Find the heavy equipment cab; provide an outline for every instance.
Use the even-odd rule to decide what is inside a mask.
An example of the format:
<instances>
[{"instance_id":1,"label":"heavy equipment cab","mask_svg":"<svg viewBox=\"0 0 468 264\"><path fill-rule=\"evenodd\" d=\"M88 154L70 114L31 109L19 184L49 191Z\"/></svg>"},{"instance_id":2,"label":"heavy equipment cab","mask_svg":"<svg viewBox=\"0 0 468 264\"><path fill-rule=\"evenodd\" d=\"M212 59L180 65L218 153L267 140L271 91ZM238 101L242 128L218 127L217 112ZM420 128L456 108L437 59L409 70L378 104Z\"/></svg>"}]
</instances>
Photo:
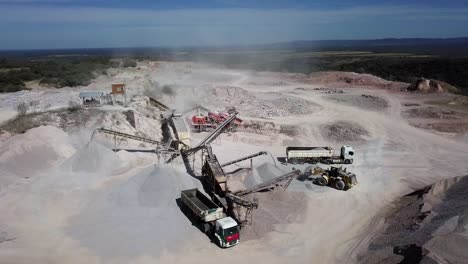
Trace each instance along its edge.
<instances>
[{"instance_id":1,"label":"heavy equipment cab","mask_svg":"<svg viewBox=\"0 0 468 264\"><path fill-rule=\"evenodd\" d=\"M229 217L225 217L216 221L215 237L218 239L219 243L220 246L224 248L233 246L239 243L240 239L239 231L239 227L237 223L233 218Z\"/></svg>"},{"instance_id":2,"label":"heavy equipment cab","mask_svg":"<svg viewBox=\"0 0 468 264\"><path fill-rule=\"evenodd\" d=\"M350 160L352 161L354 157L354 151L352 147L347 145L343 145L341 148L341 157L345 160Z\"/></svg>"},{"instance_id":3,"label":"heavy equipment cab","mask_svg":"<svg viewBox=\"0 0 468 264\"><path fill-rule=\"evenodd\" d=\"M312 168L311 174L315 176L315 177L308 178L318 185L323 186L330 186L335 188L339 190L347 190L351 188L358 183L355 174L347 171L346 169L342 169L342 167L330 167L330 169L325 170L319 167Z\"/></svg>"}]
</instances>

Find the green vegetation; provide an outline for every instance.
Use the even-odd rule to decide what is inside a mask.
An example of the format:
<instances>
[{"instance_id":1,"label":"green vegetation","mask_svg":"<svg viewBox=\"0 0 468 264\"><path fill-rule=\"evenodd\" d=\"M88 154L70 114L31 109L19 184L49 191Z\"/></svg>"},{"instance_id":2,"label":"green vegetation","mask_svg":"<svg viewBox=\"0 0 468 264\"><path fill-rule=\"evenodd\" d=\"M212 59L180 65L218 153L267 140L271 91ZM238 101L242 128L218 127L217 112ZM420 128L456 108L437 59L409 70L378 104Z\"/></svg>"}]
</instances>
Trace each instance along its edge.
<instances>
[{"instance_id":1,"label":"green vegetation","mask_svg":"<svg viewBox=\"0 0 468 264\"><path fill-rule=\"evenodd\" d=\"M36 112L30 111L21 113L13 119L8 121L0 126L0 130L4 130L9 132L12 134L21 134L33 128L46 125L58 126L63 129L68 130L79 129L89 122L93 122L97 118L103 118L105 112L103 112L98 109L88 109L82 108L78 105L72 102L73 103L69 103L69 107L45 112ZM25 103L21 103L27 110L31 106Z\"/></svg>"},{"instance_id":2,"label":"green vegetation","mask_svg":"<svg viewBox=\"0 0 468 264\"><path fill-rule=\"evenodd\" d=\"M153 52L145 50L131 56L122 54L116 59L111 59L111 55L101 55L97 53L88 56L40 57L9 59L0 59L0 92L12 92L26 89L25 81L38 80L40 84L57 87L88 85L96 75L107 73L106 69L113 67L137 67L137 60L165 60L205 62L224 65L232 68L249 69L261 71L270 71L300 73L308 74L319 71L349 71L361 73L369 73L389 80L406 82L411 83L421 77L441 81L448 90L468 95L468 57L458 56L444 56L419 53L405 48L393 49L382 47L380 51L370 50L315 50L311 49L295 50L290 49L278 50L238 50L232 51L214 50L177 52L169 51L163 51ZM162 87L160 91L171 96L176 92L170 87Z\"/></svg>"},{"instance_id":3,"label":"green vegetation","mask_svg":"<svg viewBox=\"0 0 468 264\"><path fill-rule=\"evenodd\" d=\"M359 60L341 63L336 69L342 71L355 71L361 73L370 73L393 81L414 82L416 78L423 77L438 80L446 83L443 87L451 91L456 90L453 86L458 89L463 93L468 95L468 59L438 58L399 58L395 59L379 59Z\"/></svg>"},{"instance_id":4,"label":"green vegetation","mask_svg":"<svg viewBox=\"0 0 468 264\"><path fill-rule=\"evenodd\" d=\"M12 92L25 89L25 82L35 80L39 80L41 84L59 88L69 86L88 85L92 79L96 77L96 74L100 74L105 73L106 68L119 66L116 63L111 61L108 57L95 56L89 57L73 57L46 59L13 59L9 60L5 59L0 60L0 92Z\"/></svg>"},{"instance_id":5,"label":"green vegetation","mask_svg":"<svg viewBox=\"0 0 468 264\"><path fill-rule=\"evenodd\" d=\"M198 54L195 60L219 64L235 68L246 68L261 71L272 71L308 74L319 71L347 71L372 74L389 80L406 82L411 83L421 77L438 80L446 83L450 91L457 91L468 96L468 57L443 57L428 55L417 55L406 53L381 53L362 51L328 51L318 52L302 51L294 52L290 51L264 52L251 52L225 53L214 53Z\"/></svg>"},{"instance_id":6,"label":"green vegetation","mask_svg":"<svg viewBox=\"0 0 468 264\"><path fill-rule=\"evenodd\" d=\"M123 60L123 67L125 68L132 67L136 67L137 65L137 64L136 60L128 58L127 58Z\"/></svg>"}]
</instances>

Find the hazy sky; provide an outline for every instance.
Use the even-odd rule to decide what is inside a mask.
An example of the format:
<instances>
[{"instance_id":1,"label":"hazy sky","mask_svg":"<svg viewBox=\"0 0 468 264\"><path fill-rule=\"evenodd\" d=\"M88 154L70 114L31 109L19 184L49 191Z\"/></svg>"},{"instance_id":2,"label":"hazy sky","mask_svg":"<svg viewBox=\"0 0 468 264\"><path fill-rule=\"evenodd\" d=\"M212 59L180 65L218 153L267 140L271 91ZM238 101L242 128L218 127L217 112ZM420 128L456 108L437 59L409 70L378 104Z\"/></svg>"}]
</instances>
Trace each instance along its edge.
<instances>
[{"instance_id":1,"label":"hazy sky","mask_svg":"<svg viewBox=\"0 0 468 264\"><path fill-rule=\"evenodd\" d=\"M468 0L388 0L384 1L358 0L321 0L317 1L295 0L174 0L170 1L90 0L0 0L0 49L123 47L162 46L218 45L268 43L298 40L339 39L363 39L395 37L399 38L414 37L453 37L468 36Z\"/></svg>"}]
</instances>

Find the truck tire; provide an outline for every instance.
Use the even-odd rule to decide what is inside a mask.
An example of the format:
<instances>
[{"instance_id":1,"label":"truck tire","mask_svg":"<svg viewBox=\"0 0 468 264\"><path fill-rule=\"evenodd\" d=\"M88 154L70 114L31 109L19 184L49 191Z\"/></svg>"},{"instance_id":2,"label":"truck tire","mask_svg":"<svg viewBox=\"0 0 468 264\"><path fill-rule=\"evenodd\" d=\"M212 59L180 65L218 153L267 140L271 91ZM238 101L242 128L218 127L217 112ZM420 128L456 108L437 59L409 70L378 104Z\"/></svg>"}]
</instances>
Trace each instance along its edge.
<instances>
[{"instance_id":1,"label":"truck tire","mask_svg":"<svg viewBox=\"0 0 468 264\"><path fill-rule=\"evenodd\" d=\"M345 186L345 183L341 180L337 180L335 183L335 188L339 190L344 190Z\"/></svg>"},{"instance_id":2,"label":"truck tire","mask_svg":"<svg viewBox=\"0 0 468 264\"><path fill-rule=\"evenodd\" d=\"M313 159L309 162L312 164L317 164L318 162L318 160L314 159Z\"/></svg>"},{"instance_id":3,"label":"truck tire","mask_svg":"<svg viewBox=\"0 0 468 264\"><path fill-rule=\"evenodd\" d=\"M352 163L351 160L347 159L343 162L346 164L351 164Z\"/></svg>"},{"instance_id":4,"label":"truck tire","mask_svg":"<svg viewBox=\"0 0 468 264\"><path fill-rule=\"evenodd\" d=\"M202 230L206 235L210 230L210 225L207 223L203 223L202 226Z\"/></svg>"},{"instance_id":5,"label":"truck tire","mask_svg":"<svg viewBox=\"0 0 468 264\"><path fill-rule=\"evenodd\" d=\"M296 159L291 159L290 162L291 164L296 165L298 164L298 160Z\"/></svg>"},{"instance_id":6,"label":"truck tire","mask_svg":"<svg viewBox=\"0 0 468 264\"><path fill-rule=\"evenodd\" d=\"M322 186L326 186L327 184L327 180L323 177L321 177L317 179L317 185Z\"/></svg>"}]
</instances>

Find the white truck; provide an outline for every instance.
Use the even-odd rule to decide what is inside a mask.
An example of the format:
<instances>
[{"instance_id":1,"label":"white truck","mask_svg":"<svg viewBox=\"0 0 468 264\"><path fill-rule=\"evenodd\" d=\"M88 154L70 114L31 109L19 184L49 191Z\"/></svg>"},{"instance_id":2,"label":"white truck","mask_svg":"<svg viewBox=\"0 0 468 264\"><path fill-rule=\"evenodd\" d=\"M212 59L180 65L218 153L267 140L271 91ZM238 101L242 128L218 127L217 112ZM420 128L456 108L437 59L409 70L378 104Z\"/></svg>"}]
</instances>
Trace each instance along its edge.
<instances>
[{"instance_id":1,"label":"white truck","mask_svg":"<svg viewBox=\"0 0 468 264\"><path fill-rule=\"evenodd\" d=\"M182 205L186 207L187 213L193 217L201 226L202 231L210 235L214 235L218 242L220 247L226 248L236 245L240 242L239 227L236 221L232 217L227 217L223 210L223 208L219 207L212 201L197 189L190 189L181 191L181 199Z\"/></svg>"},{"instance_id":2,"label":"white truck","mask_svg":"<svg viewBox=\"0 0 468 264\"><path fill-rule=\"evenodd\" d=\"M286 150L287 162L293 164L302 164L306 163L313 164L319 163L330 164L352 164L354 156L354 151L352 147L347 145L343 145L339 154L335 154L331 147L287 147Z\"/></svg>"}]
</instances>

